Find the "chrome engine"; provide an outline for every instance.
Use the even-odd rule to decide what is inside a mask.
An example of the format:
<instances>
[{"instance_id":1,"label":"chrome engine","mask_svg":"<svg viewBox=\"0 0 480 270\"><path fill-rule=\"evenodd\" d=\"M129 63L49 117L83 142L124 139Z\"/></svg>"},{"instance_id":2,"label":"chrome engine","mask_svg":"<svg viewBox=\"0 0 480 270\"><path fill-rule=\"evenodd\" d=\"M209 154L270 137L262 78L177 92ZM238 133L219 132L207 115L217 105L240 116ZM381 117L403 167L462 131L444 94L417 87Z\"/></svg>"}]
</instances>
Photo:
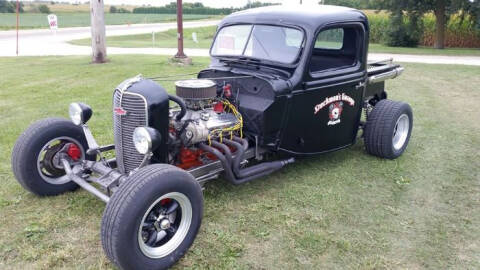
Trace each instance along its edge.
<instances>
[{"instance_id":1,"label":"chrome engine","mask_svg":"<svg viewBox=\"0 0 480 270\"><path fill-rule=\"evenodd\" d=\"M224 111L222 102L217 99L217 87L214 81L201 79L178 81L175 83L177 96L182 98L185 102L187 108L187 112L183 118L179 121L174 121L175 117L179 112L179 110L172 110L170 117L171 124L177 132L183 145L190 145L201 142L207 141L209 135L212 131L231 127L238 123L237 117L232 113Z\"/></svg>"}]
</instances>

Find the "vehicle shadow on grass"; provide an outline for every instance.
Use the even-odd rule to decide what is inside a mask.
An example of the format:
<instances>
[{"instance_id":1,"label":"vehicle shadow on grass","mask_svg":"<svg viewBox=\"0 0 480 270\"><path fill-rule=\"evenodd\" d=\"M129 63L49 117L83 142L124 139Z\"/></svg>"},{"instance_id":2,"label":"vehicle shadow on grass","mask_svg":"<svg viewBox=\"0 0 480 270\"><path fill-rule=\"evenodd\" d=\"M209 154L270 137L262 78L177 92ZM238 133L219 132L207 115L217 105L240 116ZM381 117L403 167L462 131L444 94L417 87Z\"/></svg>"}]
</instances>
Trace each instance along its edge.
<instances>
[{"instance_id":1,"label":"vehicle shadow on grass","mask_svg":"<svg viewBox=\"0 0 480 270\"><path fill-rule=\"evenodd\" d=\"M292 184L301 179L296 178L295 175L300 172L303 173L311 169L315 169L323 171L327 170L331 171L340 170L347 164L353 160L357 159L362 155L367 155L369 159L373 159L381 161L383 159L371 156L368 155L364 148L363 139L359 138L355 144L339 151L330 152L319 155L295 157L295 162L268 176L262 177L241 185L234 185L222 176L205 184L205 191L207 196L218 194L217 192L249 192L249 194L258 194L264 191L262 188L267 188L288 183ZM278 154L269 158L272 160L278 160L286 157L287 156ZM214 189L216 192L209 194L208 189Z\"/></svg>"}]
</instances>

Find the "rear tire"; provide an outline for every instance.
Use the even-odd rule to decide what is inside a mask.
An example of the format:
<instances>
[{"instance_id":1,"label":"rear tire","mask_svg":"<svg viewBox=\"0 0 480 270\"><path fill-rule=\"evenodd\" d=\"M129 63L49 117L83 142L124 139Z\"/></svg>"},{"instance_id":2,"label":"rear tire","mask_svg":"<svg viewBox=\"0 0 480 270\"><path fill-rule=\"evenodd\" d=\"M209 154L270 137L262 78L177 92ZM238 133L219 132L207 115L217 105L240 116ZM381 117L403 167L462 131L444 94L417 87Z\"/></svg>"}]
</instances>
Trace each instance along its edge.
<instances>
[{"instance_id":1,"label":"rear tire","mask_svg":"<svg viewBox=\"0 0 480 270\"><path fill-rule=\"evenodd\" d=\"M80 159L94 160L95 156L86 156L87 143L81 127L74 125L71 121L61 118L48 118L37 121L27 128L19 137L16 142L12 152L11 164L15 176L18 181L24 188L37 195L42 196L52 196L77 189L78 185L71 181L66 177L63 168L53 165L53 157L60 149L59 144L64 143L73 143L77 145L82 153ZM45 156L49 155L49 158L43 158L40 162L40 154ZM53 144L52 148L44 148L49 144Z\"/></svg>"},{"instance_id":2,"label":"rear tire","mask_svg":"<svg viewBox=\"0 0 480 270\"><path fill-rule=\"evenodd\" d=\"M389 159L394 159L400 156L405 150L409 141L413 125L413 117L411 107L406 103L383 99L378 102L368 116L364 132L364 139L366 151L370 154L376 156Z\"/></svg>"},{"instance_id":3,"label":"rear tire","mask_svg":"<svg viewBox=\"0 0 480 270\"><path fill-rule=\"evenodd\" d=\"M171 266L184 255L195 239L201 224L203 212L203 194L200 186L191 174L174 166L166 164L154 164L141 169L126 180L113 195L107 205L102 218L101 235L103 248L108 258L122 269L165 269ZM169 214L168 209L176 209Z\"/></svg>"}]
</instances>

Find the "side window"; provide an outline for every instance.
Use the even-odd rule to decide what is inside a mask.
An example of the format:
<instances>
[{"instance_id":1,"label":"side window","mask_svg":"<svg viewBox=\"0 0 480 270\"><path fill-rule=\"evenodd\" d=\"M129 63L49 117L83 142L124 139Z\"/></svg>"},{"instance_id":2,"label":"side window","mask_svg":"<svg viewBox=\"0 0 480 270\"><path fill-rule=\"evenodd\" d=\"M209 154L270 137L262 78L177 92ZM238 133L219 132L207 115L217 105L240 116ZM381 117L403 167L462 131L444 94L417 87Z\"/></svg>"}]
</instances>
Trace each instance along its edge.
<instances>
[{"instance_id":1,"label":"side window","mask_svg":"<svg viewBox=\"0 0 480 270\"><path fill-rule=\"evenodd\" d=\"M310 72L314 74L319 72L343 69L355 66L358 63L360 55L359 55L363 32L361 27L355 26L346 26L342 27L329 28L319 32L316 38L310 61Z\"/></svg>"},{"instance_id":2,"label":"side window","mask_svg":"<svg viewBox=\"0 0 480 270\"><path fill-rule=\"evenodd\" d=\"M334 49L338 50L343 48L344 36L344 32L343 28L336 28L332 29L324 30L318 34L315 44L315 48L320 49Z\"/></svg>"}]
</instances>

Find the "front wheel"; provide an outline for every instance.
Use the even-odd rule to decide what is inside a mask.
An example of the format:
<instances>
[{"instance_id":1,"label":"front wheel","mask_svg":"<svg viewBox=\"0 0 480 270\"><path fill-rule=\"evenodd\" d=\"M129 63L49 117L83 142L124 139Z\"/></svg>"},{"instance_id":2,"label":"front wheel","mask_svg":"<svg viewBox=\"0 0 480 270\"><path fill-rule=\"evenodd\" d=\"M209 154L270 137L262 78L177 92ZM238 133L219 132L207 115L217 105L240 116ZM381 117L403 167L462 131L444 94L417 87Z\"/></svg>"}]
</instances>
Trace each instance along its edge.
<instances>
[{"instance_id":1,"label":"front wheel","mask_svg":"<svg viewBox=\"0 0 480 270\"><path fill-rule=\"evenodd\" d=\"M154 164L141 169L126 180L112 196L104 212L102 220L102 245L109 259L122 269L165 269L171 266L183 256L194 241L200 226L203 213L203 197L201 188L197 181L188 172L173 166L165 164Z\"/></svg>"},{"instance_id":2,"label":"front wheel","mask_svg":"<svg viewBox=\"0 0 480 270\"><path fill-rule=\"evenodd\" d=\"M394 159L400 156L405 150L409 141L413 125L413 116L411 107L406 103L384 99L378 102L368 116L368 119L365 126L364 137L365 146L368 153L383 158Z\"/></svg>"},{"instance_id":3,"label":"front wheel","mask_svg":"<svg viewBox=\"0 0 480 270\"><path fill-rule=\"evenodd\" d=\"M85 159L94 160L96 156L90 156L86 154L87 144L82 128L73 124L71 121L61 118L47 118L36 122L23 132L17 140L12 152L12 168L15 176L19 183L26 189L37 195L44 196L58 195L65 192L74 190L78 187L65 173L59 157L59 152L65 152L69 157L71 165L78 163Z\"/></svg>"}]
</instances>

